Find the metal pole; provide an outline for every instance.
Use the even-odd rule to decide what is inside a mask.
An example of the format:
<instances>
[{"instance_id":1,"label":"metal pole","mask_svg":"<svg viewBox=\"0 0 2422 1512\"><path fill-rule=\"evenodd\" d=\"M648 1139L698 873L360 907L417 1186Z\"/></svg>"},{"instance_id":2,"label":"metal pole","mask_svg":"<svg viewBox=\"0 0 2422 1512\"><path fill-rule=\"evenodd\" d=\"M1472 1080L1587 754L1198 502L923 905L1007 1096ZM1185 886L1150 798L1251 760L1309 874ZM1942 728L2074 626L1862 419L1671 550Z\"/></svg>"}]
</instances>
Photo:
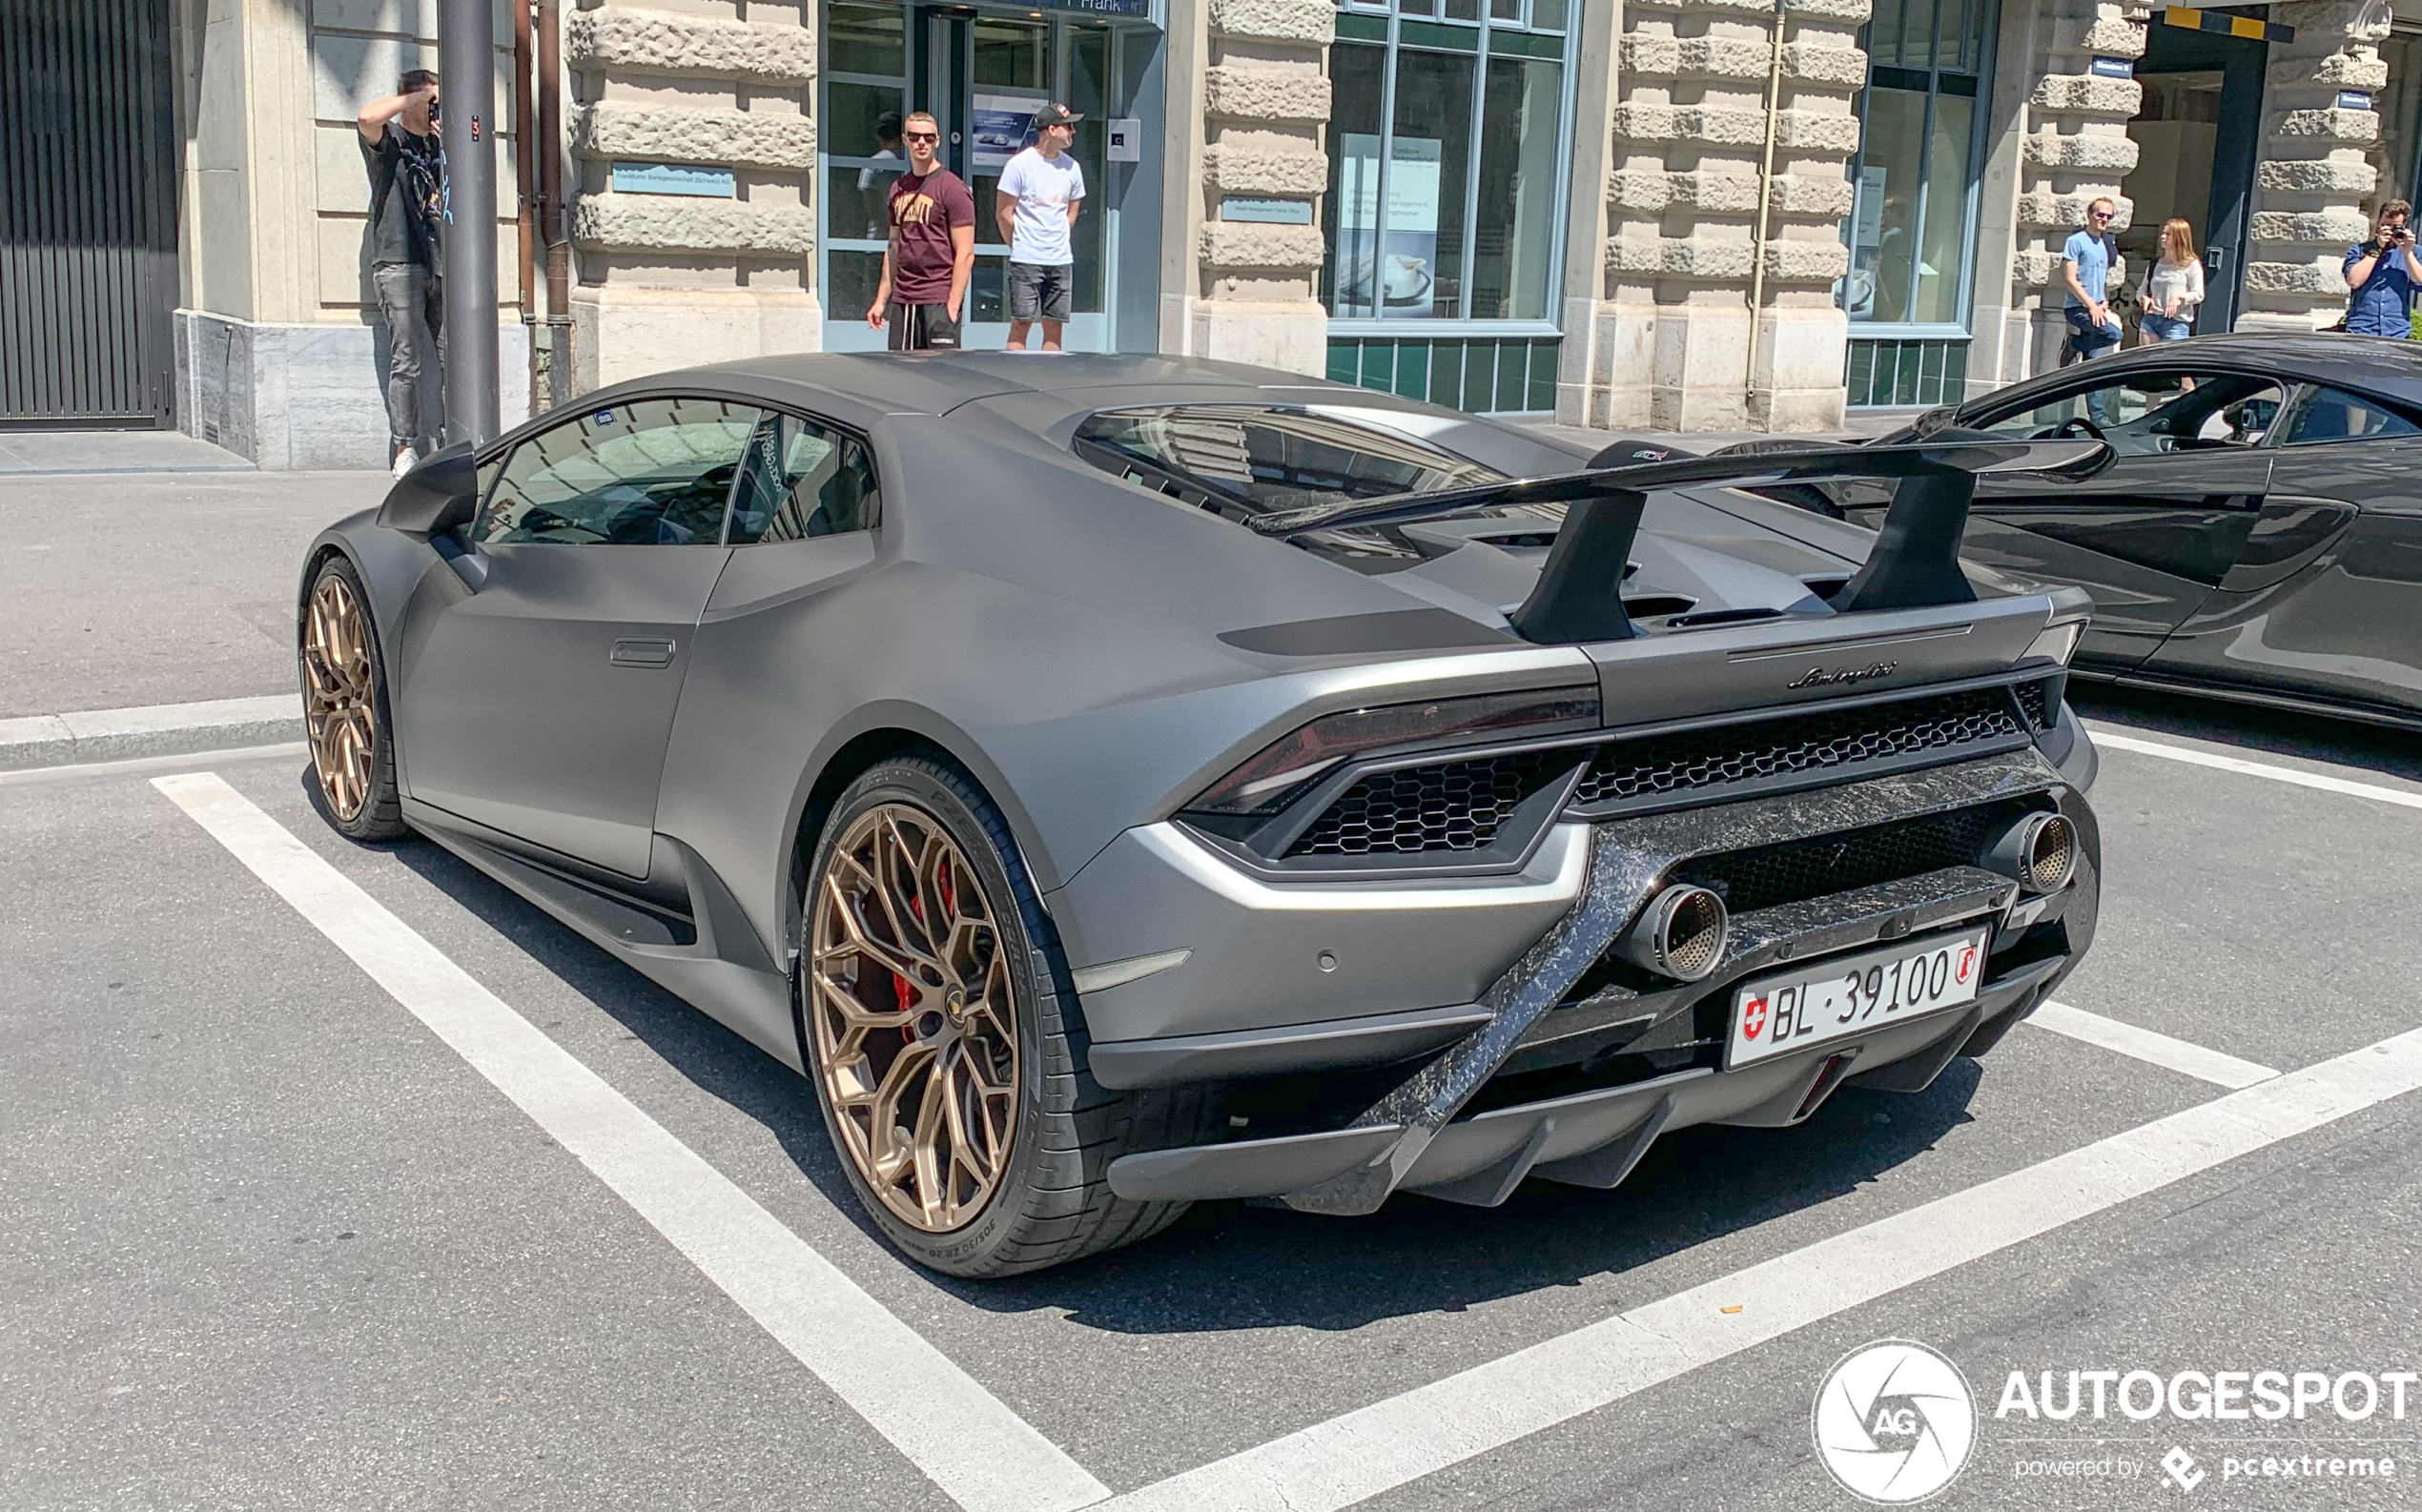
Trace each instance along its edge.
<instances>
[{"instance_id":1,"label":"metal pole","mask_svg":"<svg viewBox=\"0 0 2422 1512\"><path fill-rule=\"evenodd\" d=\"M1752 229L1753 264L1749 298L1750 326L1745 400L1745 419L1755 402L1757 360L1760 348L1761 317L1772 191L1784 52L1787 0L1775 0L1772 41L1757 207ZM1770 432L1773 428L1771 392L1770 408L1765 423Z\"/></svg>"},{"instance_id":2,"label":"metal pole","mask_svg":"<svg viewBox=\"0 0 2422 1512\"><path fill-rule=\"evenodd\" d=\"M536 271L535 99L532 90L534 52L531 0L511 0L514 33L512 97L511 105L516 163L517 286L521 319L526 344L525 394L531 414L545 407L541 398L544 363L538 321L539 296L535 288Z\"/></svg>"},{"instance_id":3,"label":"metal pole","mask_svg":"<svg viewBox=\"0 0 2422 1512\"><path fill-rule=\"evenodd\" d=\"M448 441L486 442L500 431L495 142L495 42L492 0L441 0L441 141L448 172L443 250L445 287L445 392Z\"/></svg>"}]
</instances>

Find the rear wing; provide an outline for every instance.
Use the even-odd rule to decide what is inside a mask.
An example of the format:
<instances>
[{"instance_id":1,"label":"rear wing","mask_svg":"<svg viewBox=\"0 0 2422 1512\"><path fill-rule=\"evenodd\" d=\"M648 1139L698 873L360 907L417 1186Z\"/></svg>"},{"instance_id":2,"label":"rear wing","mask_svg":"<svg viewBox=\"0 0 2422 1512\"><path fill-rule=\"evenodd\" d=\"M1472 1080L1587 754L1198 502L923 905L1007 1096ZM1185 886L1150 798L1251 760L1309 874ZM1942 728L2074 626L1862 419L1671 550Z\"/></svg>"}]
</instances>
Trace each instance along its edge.
<instances>
[{"instance_id":1,"label":"rear wing","mask_svg":"<svg viewBox=\"0 0 2422 1512\"><path fill-rule=\"evenodd\" d=\"M1953 432L1901 446L1865 447L1831 444L1648 462L1419 494L1336 501L1263 515L1247 521L1261 535L1286 536L1313 530L1405 523L1480 509L1554 502L1570 505L1536 585L1509 620L1517 633L1536 644L1567 644L1629 638L1636 634L1621 603L1620 587L1649 492L1703 484L1753 487L1853 477L1901 480L1866 564L1828 602L1839 613L1974 602L1975 596L1957 557L1979 477L2040 473L2075 480L2097 473L2111 456L2108 446L2094 440L2030 441L1964 437Z\"/></svg>"}]
</instances>

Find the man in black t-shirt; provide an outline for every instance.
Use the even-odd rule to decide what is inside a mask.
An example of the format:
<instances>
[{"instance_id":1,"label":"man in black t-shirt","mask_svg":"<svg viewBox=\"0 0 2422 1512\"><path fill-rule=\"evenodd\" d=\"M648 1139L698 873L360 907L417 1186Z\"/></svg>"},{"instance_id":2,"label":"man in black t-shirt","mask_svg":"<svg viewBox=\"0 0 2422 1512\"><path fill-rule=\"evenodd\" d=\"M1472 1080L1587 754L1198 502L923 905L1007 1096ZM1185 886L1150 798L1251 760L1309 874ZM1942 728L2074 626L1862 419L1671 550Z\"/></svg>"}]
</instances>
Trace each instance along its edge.
<instances>
[{"instance_id":1,"label":"man in black t-shirt","mask_svg":"<svg viewBox=\"0 0 2422 1512\"><path fill-rule=\"evenodd\" d=\"M373 280L391 342L385 391L394 470L400 477L416 458L434 449L441 438L422 426L420 404L423 382L433 383L442 411L443 302L440 230L444 210L445 170L438 133L439 76L418 68L401 74L397 94L366 105L357 116L360 144L371 185L370 257Z\"/></svg>"}]
</instances>

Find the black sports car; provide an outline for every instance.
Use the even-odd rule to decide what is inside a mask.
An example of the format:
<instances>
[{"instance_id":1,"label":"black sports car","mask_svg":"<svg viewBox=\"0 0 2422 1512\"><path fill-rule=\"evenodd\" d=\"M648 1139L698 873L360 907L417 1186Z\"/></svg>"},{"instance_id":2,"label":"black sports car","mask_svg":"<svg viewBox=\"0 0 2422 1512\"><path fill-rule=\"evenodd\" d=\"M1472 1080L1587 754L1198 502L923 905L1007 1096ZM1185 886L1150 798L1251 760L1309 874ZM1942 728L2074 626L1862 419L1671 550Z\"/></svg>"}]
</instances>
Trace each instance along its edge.
<instances>
[{"instance_id":1,"label":"black sports car","mask_svg":"<svg viewBox=\"0 0 2422 1512\"><path fill-rule=\"evenodd\" d=\"M1981 480L1962 550L1969 560L2029 579L2078 583L2093 594L2096 611L2076 656L2075 675L2422 727L2422 352L2410 342L2366 337L2234 335L2145 347L2077 365L1927 416L1875 444L1891 444L1956 427L2008 438L2104 439L2116 454L2110 466L2083 481L2017 474ZM1875 524L1890 498L1880 484L1816 483L1848 518Z\"/></svg>"}]
</instances>

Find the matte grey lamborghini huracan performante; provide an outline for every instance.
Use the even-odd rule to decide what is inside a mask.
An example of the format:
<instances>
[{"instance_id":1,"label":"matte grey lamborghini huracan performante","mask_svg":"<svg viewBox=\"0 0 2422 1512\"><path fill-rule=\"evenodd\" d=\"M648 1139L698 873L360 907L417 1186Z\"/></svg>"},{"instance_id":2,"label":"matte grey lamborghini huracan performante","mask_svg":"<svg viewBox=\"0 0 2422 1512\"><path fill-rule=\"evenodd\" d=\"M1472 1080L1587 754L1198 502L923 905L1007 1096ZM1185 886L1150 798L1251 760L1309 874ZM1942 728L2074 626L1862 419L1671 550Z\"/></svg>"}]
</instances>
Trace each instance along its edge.
<instances>
[{"instance_id":1,"label":"matte grey lamborghini huracan performante","mask_svg":"<svg viewBox=\"0 0 2422 1512\"><path fill-rule=\"evenodd\" d=\"M1175 359L960 355L777 358L619 384L479 449L437 455L312 545L302 577L300 659L321 800L348 835L425 834L808 1076L848 1175L873 1219L917 1261L962 1276L1026 1271L1151 1234L1195 1199L1266 1196L1319 1213L1369 1213L1399 1189L1494 1205L1527 1176L1609 1189L1660 1133L1701 1122L1795 1125L1846 1082L1913 1091L2029 1013L2088 947L2098 898L2091 748L2062 699L2085 596L1964 575L1953 554L1977 478L2103 466L2100 442L1961 439L1699 460L1621 444L1595 458L1508 426L1279 373ZM1891 479L1898 499L1879 535L1734 489L1845 477Z\"/></svg>"}]
</instances>

